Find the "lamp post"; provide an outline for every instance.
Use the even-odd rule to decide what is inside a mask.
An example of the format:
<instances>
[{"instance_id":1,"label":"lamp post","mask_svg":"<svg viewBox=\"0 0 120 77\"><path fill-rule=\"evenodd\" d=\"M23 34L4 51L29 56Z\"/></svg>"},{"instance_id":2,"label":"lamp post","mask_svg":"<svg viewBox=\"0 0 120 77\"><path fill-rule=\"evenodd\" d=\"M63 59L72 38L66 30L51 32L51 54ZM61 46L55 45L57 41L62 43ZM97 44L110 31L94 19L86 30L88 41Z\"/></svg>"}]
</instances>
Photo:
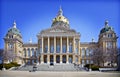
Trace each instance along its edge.
<instances>
[{"instance_id":1,"label":"lamp post","mask_svg":"<svg viewBox=\"0 0 120 77\"><path fill-rule=\"evenodd\" d=\"M91 66L91 53L89 52L90 57L89 55L90 59L89 71L90 73L92 71Z\"/></svg>"},{"instance_id":2,"label":"lamp post","mask_svg":"<svg viewBox=\"0 0 120 77\"><path fill-rule=\"evenodd\" d=\"M90 56L90 61L89 72L91 72L92 71L91 66L91 51L89 51L89 56L90 54L89 58ZM92 37L92 45L94 41L94 40Z\"/></svg>"}]
</instances>

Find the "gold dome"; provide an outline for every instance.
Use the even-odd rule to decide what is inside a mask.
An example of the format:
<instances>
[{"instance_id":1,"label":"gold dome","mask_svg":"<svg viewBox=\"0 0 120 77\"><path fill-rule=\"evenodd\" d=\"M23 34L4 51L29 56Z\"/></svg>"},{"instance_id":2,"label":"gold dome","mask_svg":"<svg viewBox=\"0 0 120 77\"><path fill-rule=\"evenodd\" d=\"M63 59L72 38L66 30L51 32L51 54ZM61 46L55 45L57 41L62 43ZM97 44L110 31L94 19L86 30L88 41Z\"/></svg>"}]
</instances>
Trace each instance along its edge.
<instances>
[{"instance_id":1,"label":"gold dome","mask_svg":"<svg viewBox=\"0 0 120 77\"><path fill-rule=\"evenodd\" d=\"M57 16L57 17L53 19L53 23L58 21L62 21L68 24L69 24L69 23L68 19L63 16Z\"/></svg>"},{"instance_id":2,"label":"gold dome","mask_svg":"<svg viewBox=\"0 0 120 77\"><path fill-rule=\"evenodd\" d=\"M63 12L61 6L59 12L58 10L58 15L53 19L53 23L61 21L67 24L69 24L69 22L67 18L63 16Z\"/></svg>"}]
</instances>

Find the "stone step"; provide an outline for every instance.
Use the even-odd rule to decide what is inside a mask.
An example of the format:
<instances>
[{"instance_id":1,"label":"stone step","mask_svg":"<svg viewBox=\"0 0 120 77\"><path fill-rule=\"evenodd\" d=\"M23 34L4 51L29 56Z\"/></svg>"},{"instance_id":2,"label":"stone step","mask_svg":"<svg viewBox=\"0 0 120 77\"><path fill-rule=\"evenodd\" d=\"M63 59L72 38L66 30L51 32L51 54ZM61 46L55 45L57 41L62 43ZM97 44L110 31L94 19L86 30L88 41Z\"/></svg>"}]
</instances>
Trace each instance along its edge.
<instances>
[{"instance_id":1,"label":"stone step","mask_svg":"<svg viewBox=\"0 0 120 77\"><path fill-rule=\"evenodd\" d=\"M37 69L37 71L81 71L83 70L79 67L73 65L75 64L56 64L52 66L51 66L48 64L39 64L41 65L36 65ZM27 66L23 66L16 70L24 71L28 71L33 70L33 66L31 65L25 65Z\"/></svg>"}]
</instances>

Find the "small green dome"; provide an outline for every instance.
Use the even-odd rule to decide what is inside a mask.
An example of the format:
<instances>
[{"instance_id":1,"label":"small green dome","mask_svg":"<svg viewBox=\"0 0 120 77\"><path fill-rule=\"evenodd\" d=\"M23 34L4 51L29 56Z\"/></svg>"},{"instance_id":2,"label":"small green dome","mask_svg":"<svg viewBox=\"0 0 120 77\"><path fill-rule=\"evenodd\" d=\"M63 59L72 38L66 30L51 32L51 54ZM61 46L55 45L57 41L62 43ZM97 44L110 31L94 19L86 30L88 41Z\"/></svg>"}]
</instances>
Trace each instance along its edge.
<instances>
[{"instance_id":1,"label":"small green dome","mask_svg":"<svg viewBox=\"0 0 120 77\"><path fill-rule=\"evenodd\" d=\"M7 34L11 33L17 35L21 36L21 32L17 29L16 24L16 22L14 20L13 27L9 29Z\"/></svg>"},{"instance_id":2,"label":"small green dome","mask_svg":"<svg viewBox=\"0 0 120 77\"><path fill-rule=\"evenodd\" d=\"M112 27L108 26L108 21L105 21L105 27L101 29L100 34L110 31L114 31Z\"/></svg>"},{"instance_id":3,"label":"small green dome","mask_svg":"<svg viewBox=\"0 0 120 77\"><path fill-rule=\"evenodd\" d=\"M12 28L8 30L8 33L12 33L18 35L22 36L21 35L21 32L16 28Z\"/></svg>"}]
</instances>

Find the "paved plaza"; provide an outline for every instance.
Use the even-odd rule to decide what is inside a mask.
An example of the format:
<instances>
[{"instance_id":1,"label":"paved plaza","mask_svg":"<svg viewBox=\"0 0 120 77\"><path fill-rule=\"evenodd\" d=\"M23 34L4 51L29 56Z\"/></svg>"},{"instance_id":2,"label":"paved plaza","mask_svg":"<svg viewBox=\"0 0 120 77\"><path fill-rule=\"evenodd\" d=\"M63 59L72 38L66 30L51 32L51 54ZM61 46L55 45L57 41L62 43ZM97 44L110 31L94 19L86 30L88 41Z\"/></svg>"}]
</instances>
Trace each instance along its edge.
<instances>
[{"instance_id":1,"label":"paved plaza","mask_svg":"<svg viewBox=\"0 0 120 77\"><path fill-rule=\"evenodd\" d=\"M120 77L120 73L116 73L104 72L76 72L78 71L74 72L76 71L72 72L57 72L43 71L30 72L28 71L0 71L0 77Z\"/></svg>"}]
</instances>

